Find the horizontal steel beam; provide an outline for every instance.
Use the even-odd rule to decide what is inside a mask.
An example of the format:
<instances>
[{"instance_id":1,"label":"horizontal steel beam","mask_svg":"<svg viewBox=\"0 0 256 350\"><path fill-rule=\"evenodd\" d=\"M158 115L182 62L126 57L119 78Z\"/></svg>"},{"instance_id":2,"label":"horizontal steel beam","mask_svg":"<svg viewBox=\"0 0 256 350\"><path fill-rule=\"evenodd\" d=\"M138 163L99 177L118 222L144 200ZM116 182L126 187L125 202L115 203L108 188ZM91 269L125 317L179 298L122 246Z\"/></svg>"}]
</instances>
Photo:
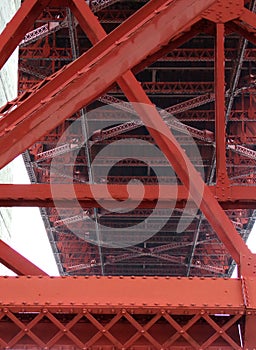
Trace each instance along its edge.
<instances>
[{"instance_id":1,"label":"horizontal steel beam","mask_svg":"<svg viewBox=\"0 0 256 350\"><path fill-rule=\"evenodd\" d=\"M62 277L18 277L0 277L0 344L1 348L67 349L71 347L78 349L95 348L105 350L112 348L121 349L138 349L145 350L151 348L158 349L216 349L216 338L219 349L241 349L241 339L238 327L244 328L246 321L244 317L247 305L242 292L242 285L244 281L233 279L146 277L66 277ZM243 341L247 341L242 333Z\"/></svg>"},{"instance_id":2,"label":"horizontal steel beam","mask_svg":"<svg viewBox=\"0 0 256 350\"><path fill-rule=\"evenodd\" d=\"M43 184L15 185L11 184L0 184L0 206L5 207L19 206L36 207L53 207L56 205L68 208L73 206L74 200L78 200L81 206L85 208L106 206L116 208L118 201L124 201L128 199L127 185L117 184L107 185L110 195L103 195L106 191L106 185L100 184L91 185L85 184L53 184L55 185ZM170 185L144 185L144 195L138 208L154 208L157 201L159 201L159 207L164 208L168 208L174 203L176 207L181 208L185 206L188 196L188 192L183 185L176 186ZM209 188L224 209L239 209L246 208L255 209L256 186L233 186L228 189L220 189L210 185ZM130 197L127 203L127 209L132 208L137 203L141 196L137 196L140 192L137 185L129 185L129 191ZM54 199L52 194L54 192Z\"/></svg>"},{"instance_id":3,"label":"horizontal steel beam","mask_svg":"<svg viewBox=\"0 0 256 350\"><path fill-rule=\"evenodd\" d=\"M156 304L171 310L178 308L179 312L183 313L185 307L191 310L200 309L205 309L216 312L225 309L225 311L238 310L243 310L244 306L244 302L242 294L241 281L234 279L199 278L151 277L78 277L46 277L21 277L17 278L13 277L6 278L0 277L0 305L9 305L12 311L27 310L39 310L47 304L47 308L53 310L58 310L59 308L67 310L71 308L78 309L87 306L99 311L100 308L125 307L133 308L137 312L145 313L145 306L149 309L154 309ZM217 300L219 305L215 306ZM120 293L120 291L125 291L125 293ZM212 297L214 289L214 298ZM140 294L138 291L144 291Z\"/></svg>"}]
</instances>

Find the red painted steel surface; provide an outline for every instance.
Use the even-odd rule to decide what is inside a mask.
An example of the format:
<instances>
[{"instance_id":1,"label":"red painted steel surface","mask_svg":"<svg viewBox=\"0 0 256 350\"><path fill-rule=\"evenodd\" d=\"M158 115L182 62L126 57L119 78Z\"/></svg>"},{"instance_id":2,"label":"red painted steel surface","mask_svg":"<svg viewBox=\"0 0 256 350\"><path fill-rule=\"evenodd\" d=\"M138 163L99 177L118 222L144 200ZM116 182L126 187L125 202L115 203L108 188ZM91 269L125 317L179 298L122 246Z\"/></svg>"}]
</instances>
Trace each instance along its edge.
<instances>
[{"instance_id":1,"label":"red painted steel surface","mask_svg":"<svg viewBox=\"0 0 256 350\"><path fill-rule=\"evenodd\" d=\"M240 280L156 277L74 277L58 278L38 277L0 278L0 296L2 308L0 312L0 342L2 347L17 349L29 348L40 349L68 349L72 348L81 349L109 349L113 347L119 349L218 349L241 349L244 334L246 309L242 292ZM14 290L19 287L19 296ZM143 295L137 290L144 290ZM215 295L211 295L214 287ZM241 333L239 337L239 328Z\"/></svg>"},{"instance_id":2,"label":"red painted steel surface","mask_svg":"<svg viewBox=\"0 0 256 350\"><path fill-rule=\"evenodd\" d=\"M114 198L120 201L128 200L127 186L123 184L108 184L109 195L103 198L102 194L105 186L101 184L96 185L78 184L57 184L53 185L45 184L15 185L9 184L0 184L0 205L6 207L18 206L31 207L54 207L54 203L62 206L68 208L72 207L74 198L73 189L81 206L85 208L101 207L100 202L104 208L104 204L110 205ZM154 208L158 200L161 208L168 208L171 201L178 208L183 208L188 198L188 192L184 186L178 186L178 193L176 194L177 187L168 185L144 185L145 194L137 208ZM255 204L256 189L242 186L232 186L223 199L223 196L218 197L218 191L216 186L209 186L210 190L223 208L227 210L237 208L241 209L254 208ZM130 185L129 192L133 196L130 200L130 207L133 207L136 202L141 198L138 196L139 186L135 185ZM55 196L53 198L52 191L54 189Z\"/></svg>"},{"instance_id":3,"label":"red painted steel surface","mask_svg":"<svg viewBox=\"0 0 256 350\"><path fill-rule=\"evenodd\" d=\"M67 275L139 275L210 276L215 279L114 277L34 278L0 279L0 344L2 348L75 349L213 349L253 349L256 343L254 332L256 256L250 252L244 242L247 238L255 220L255 143L255 47L255 1L168 1L162 0L117 2L104 0L33 1L24 0L21 8L0 37L0 67L20 42L19 97L1 109L0 132L0 162L1 168L17 155L29 148L24 154L27 168L34 185L1 185L0 204L8 206L40 206L60 272ZM1 261L19 274L44 274L39 269L2 243ZM139 237L152 229L158 231L145 241L132 246L116 247L95 245L101 237L101 224L105 235L113 235L118 242L132 234ZM127 148L140 140L143 154L139 160L134 156L122 159L118 152L97 158L98 152L121 140ZM130 186L128 209L140 197L141 201L132 211L112 213L112 209L128 200L128 181L140 179L145 189L141 198L139 185ZM166 156L163 160L143 152L143 142L156 143ZM146 127L134 119L131 110L124 101L125 95L129 102L145 103L134 108ZM217 278L231 275L236 260L242 279L233 281ZM175 207L162 229L157 230L158 221L166 220L170 204ZM179 178L177 187L175 175L166 175L170 161ZM188 189L199 208L187 207L192 198L187 199ZM76 195L82 207L72 210ZM111 110L107 106L117 102L121 109ZM156 213L156 219L147 223L152 211ZM195 141L199 154L190 149ZM87 143L82 142L90 130L91 135ZM69 185L74 181L75 194L71 192ZM71 124L78 119L80 124L72 129ZM53 207L53 200L57 201L62 209ZM103 192L107 182L110 194ZM129 123L121 118L126 112ZM166 112L175 114L175 122ZM103 175L107 168L109 172L106 180ZM184 230L179 230L180 223L186 226ZM159 115L154 106L162 108ZM51 168L51 160L58 169ZM161 206L154 207L158 199ZM71 136L66 134L71 126ZM24 26L24 14L28 19ZM144 223L131 231L140 222Z\"/></svg>"},{"instance_id":4,"label":"red painted steel surface","mask_svg":"<svg viewBox=\"0 0 256 350\"><path fill-rule=\"evenodd\" d=\"M71 7L80 21L84 27L85 30L90 31L90 26L94 28L94 32L97 28L98 32L98 35L96 32L96 36L94 36L95 34L92 30L89 34L89 38L90 38L95 41L95 39L99 38L103 36L104 36L104 31L102 31L93 18L93 15L91 18L91 25L88 21L90 17L90 15L84 20L83 15L78 14L81 13L85 10L87 11L84 2L81 2L77 1L79 2L74 2L74 6L71 2ZM223 199L230 196L230 190L228 189L223 188L220 192L216 191L216 194L218 198L224 197ZM212 15L214 20L214 11L216 11L214 7L204 14L204 17L209 18L211 18ZM237 16L238 16L243 12L244 12L248 15L246 11L242 11L242 6L240 2L236 5L238 6L237 11ZM221 65L221 61L223 60L223 56L221 59L221 55L219 53L215 56L219 59L219 64L217 61L216 65ZM222 115L222 120L223 118L223 101L221 106L217 108L217 112L219 110ZM218 9L218 11L228 11L229 9L229 5L227 5L227 7L223 9ZM219 87L223 86L224 81L223 80L223 74L222 77L222 82L220 79L219 83ZM85 6L82 12L80 11L79 13L79 6ZM217 51L219 47L219 51L222 44L218 45L217 43ZM250 23L250 19L249 16L245 17ZM217 97L217 102L219 102L221 97ZM145 15L145 8L141 13ZM142 92L140 99L141 101L141 97L143 101L143 94ZM148 7L148 13L152 10ZM217 79L221 75L216 74ZM160 3L160 2L156 3L159 7ZM8 134L8 139L10 136L10 131ZM217 142L220 138L221 137L217 137ZM233 14L233 18L236 18L235 14L234 16ZM217 25L218 29L221 25ZM219 90L217 87L216 91L218 92ZM220 215L222 215L222 211L220 211ZM238 262L239 258L237 255L237 260ZM220 70L217 67L216 71ZM65 74L62 76L66 78ZM4 127L4 120L2 124ZM131 96L132 99L136 96L132 97L132 95ZM148 101L146 98L144 101ZM223 225L223 221L221 219L221 221ZM134 84L136 84L135 81L134 79ZM224 91L224 89L222 94L223 96ZM210 220L211 222L211 218L209 215ZM48 50L45 50L45 54L46 52ZM214 221L212 223L214 226ZM139 15L136 17L139 18ZM127 89L127 93L129 93L128 91ZM224 152L220 152L220 154L222 153ZM231 231L232 229L230 225ZM223 34L224 33L220 34L223 35ZM122 87L125 88L125 86ZM6 118L7 117L3 118L6 119ZM247 252L246 255L248 255Z\"/></svg>"}]
</instances>

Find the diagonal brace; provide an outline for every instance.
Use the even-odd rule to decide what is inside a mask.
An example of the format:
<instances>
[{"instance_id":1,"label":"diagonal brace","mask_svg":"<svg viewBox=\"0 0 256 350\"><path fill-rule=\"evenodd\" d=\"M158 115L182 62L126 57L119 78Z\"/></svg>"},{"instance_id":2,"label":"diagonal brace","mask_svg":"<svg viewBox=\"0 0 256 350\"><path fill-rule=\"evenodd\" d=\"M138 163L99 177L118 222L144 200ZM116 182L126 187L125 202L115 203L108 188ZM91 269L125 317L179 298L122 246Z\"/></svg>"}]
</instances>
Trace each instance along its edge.
<instances>
[{"instance_id":1,"label":"diagonal brace","mask_svg":"<svg viewBox=\"0 0 256 350\"><path fill-rule=\"evenodd\" d=\"M123 76L116 80L126 95L130 102L137 102L147 104L150 108L134 105L141 119L147 127L149 132L172 165L186 188L190 190L191 195L195 202L205 215L208 220L237 263L240 263L240 252L245 252L251 256L251 253L241 238L231 222L195 169L191 162L173 136L171 132L167 127L159 114L156 110L136 79L129 69ZM100 24L87 5L81 0L72 0L71 7L80 24L93 44L104 38L106 34ZM217 122L220 118L224 120L224 89L220 97L216 91L216 100L217 106L216 110L217 118ZM217 80L217 87L223 85L224 75L220 81ZM202 198L199 198L200 194L198 188L203 189ZM221 33L224 37L224 26L221 25L222 32ZM226 169L225 164L221 164L222 168ZM217 47L220 51L220 46L218 41ZM219 24L216 29L219 30ZM221 36L218 32L218 38ZM218 103L220 99L222 103Z\"/></svg>"}]
</instances>

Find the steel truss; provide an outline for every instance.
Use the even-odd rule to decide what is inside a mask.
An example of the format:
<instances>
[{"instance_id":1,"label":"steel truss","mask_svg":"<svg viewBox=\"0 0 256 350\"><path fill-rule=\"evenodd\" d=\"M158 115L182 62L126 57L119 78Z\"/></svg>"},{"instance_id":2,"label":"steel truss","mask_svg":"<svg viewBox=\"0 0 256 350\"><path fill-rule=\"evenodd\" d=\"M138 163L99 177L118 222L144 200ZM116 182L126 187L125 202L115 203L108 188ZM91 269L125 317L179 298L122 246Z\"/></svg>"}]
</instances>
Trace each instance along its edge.
<instances>
[{"instance_id":1,"label":"steel truss","mask_svg":"<svg viewBox=\"0 0 256 350\"><path fill-rule=\"evenodd\" d=\"M41 82L1 109L0 132L0 169L66 119L113 87L116 81L130 102L141 102L147 106L136 109L151 136L173 166L183 184L179 188L178 207L182 208L188 197L188 188L191 197L198 206L239 268L239 280L216 279L123 277L64 277L57 278L28 276L45 275L42 271L5 244L0 241L0 261L19 275L28 277L0 278L0 347L8 349L71 349L154 349L255 349L256 283L256 256L249 250L236 229L243 221L233 223L222 209L255 208L255 186L232 186L227 171L225 125L225 72L223 63L225 59L224 41L225 27L242 35L249 41L255 44L256 15L244 7L244 1L208 0L203 1L183 0L151 0L117 29L107 35L88 5L82 0L25 0L20 9L0 36L0 68L4 64L16 47L30 30L33 23L47 6L58 7L69 7L94 47L67 66ZM211 102L215 99L216 187L206 185L168 128L132 72L164 55L170 48L176 48L193 34L199 33L196 26L205 20L213 22L216 29L214 99L212 94L213 84L195 83L197 88L210 93L193 101L199 105L204 101ZM20 205L34 205L53 206L53 199L48 185L1 185L0 203L7 206ZM76 185L76 196L88 209L97 207L89 185ZM139 208L150 208L158 197L154 184L146 188L144 199ZM74 195L63 184L59 188L59 197L54 199L71 207ZM128 194L120 184L112 187L111 192L115 199L124 200ZM196 90L192 82L184 86L175 83L175 91ZM255 159L255 152L238 145L234 149ZM147 91L157 93L159 83L144 83ZM185 259L161 255L170 263L179 261L186 265ZM117 261L134 257L138 251L134 248L133 254L114 257ZM159 198L165 208L172 197ZM165 83L160 90L171 91L169 84ZM98 267L92 258L87 266ZM179 104L186 109L192 101ZM136 185L133 190L132 199L136 199ZM199 198L199 186L202 190L202 202ZM101 193L101 184L94 187ZM251 51L245 55L250 60ZM150 254L144 250L143 255Z\"/></svg>"}]
</instances>

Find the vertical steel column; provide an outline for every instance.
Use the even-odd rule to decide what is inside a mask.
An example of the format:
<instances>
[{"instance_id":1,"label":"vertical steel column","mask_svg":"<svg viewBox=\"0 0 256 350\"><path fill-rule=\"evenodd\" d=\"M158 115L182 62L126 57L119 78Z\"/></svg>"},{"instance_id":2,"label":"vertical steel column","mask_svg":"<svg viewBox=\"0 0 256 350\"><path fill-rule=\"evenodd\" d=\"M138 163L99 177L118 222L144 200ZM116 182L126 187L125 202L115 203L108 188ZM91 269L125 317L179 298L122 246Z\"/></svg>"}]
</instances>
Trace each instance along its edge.
<instances>
[{"instance_id":1,"label":"vertical steel column","mask_svg":"<svg viewBox=\"0 0 256 350\"><path fill-rule=\"evenodd\" d=\"M253 311L247 311L246 317L245 320L245 331L243 349L246 350L251 350L256 349L256 339L255 335L256 321L256 317L253 313Z\"/></svg>"},{"instance_id":2,"label":"vertical steel column","mask_svg":"<svg viewBox=\"0 0 256 350\"><path fill-rule=\"evenodd\" d=\"M215 122L216 156L216 180L217 184L223 185L227 185L229 181L226 168L226 149L225 128L226 124L225 119L225 63L224 40L224 33L225 29L223 23L217 23L216 26L215 58Z\"/></svg>"}]
</instances>

